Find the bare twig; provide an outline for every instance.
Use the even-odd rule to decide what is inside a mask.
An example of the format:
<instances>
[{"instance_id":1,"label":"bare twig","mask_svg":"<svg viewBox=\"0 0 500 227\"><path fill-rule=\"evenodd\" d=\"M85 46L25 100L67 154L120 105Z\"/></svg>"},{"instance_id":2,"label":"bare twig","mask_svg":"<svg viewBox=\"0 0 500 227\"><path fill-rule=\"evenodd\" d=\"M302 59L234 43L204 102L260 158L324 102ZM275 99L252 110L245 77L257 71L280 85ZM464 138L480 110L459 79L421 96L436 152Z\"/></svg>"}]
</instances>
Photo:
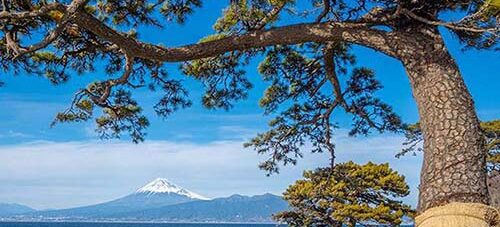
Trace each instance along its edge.
<instances>
[{"instance_id":1,"label":"bare twig","mask_svg":"<svg viewBox=\"0 0 500 227\"><path fill-rule=\"evenodd\" d=\"M401 9L401 13L402 13L413 19L417 20L423 23L435 26L442 26L453 30L470 32L477 33L486 33L484 32L490 33L494 35L497 35L499 29L498 27L490 28L471 27L463 26L458 23L454 22L448 22L437 20L430 20L423 17L419 16L412 12L406 9Z\"/></svg>"},{"instance_id":2,"label":"bare twig","mask_svg":"<svg viewBox=\"0 0 500 227\"><path fill-rule=\"evenodd\" d=\"M323 0L323 4L324 6L323 10L317 18L316 21L317 23L321 22L322 19L328 15L328 14L331 9L331 4L330 0Z\"/></svg>"},{"instance_id":3,"label":"bare twig","mask_svg":"<svg viewBox=\"0 0 500 227\"><path fill-rule=\"evenodd\" d=\"M26 48L22 48L15 57L17 57L24 54L31 53L46 47L59 37L64 30L67 24L71 21L75 19L76 12L82 8L87 4L89 0L73 0L71 4L67 8L62 19L57 25L55 29L50 32L45 36L43 40L37 43L33 44Z\"/></svg>"},{"instance_id":4,"label":"bare twig","mask_svg":"<svg viewBox=\"0 0 500 227\"><path fill-rule=\"evenodd\" d=\"M264 28L268 23L277 17L281 10L285 7L286 3L281 3L273 8L255 27L255 30L260 30Z\"/></svg>"},{"instance_id":5,"label":"bare twig","mask_svg":"<svg viewBox=\"0 0 500 227\"><path fill-rule=\"evenodd\" d=\"M98 105L100 105L105 106L114 86L119 85L128 84L129 82L128 80L133 71L133 69L134 57L126 53L125 54L125 61L124 72L120 78L108 80L106 81L101 83L104 87L104 89L103 94L97 97L96 96L92 96L92 100Z\"/></svg>"},{"instance_id":6,"label":"bare twig","mask_svg":"<svg viewBox=\"0 0 500 227\"><path fill-rule=\"evenodd\" d=\"M66 8L63 4L59 3L51 3L41 7L37 10L30 11L16 12L1 11L0 14L0 20L8 19L13 20L29 19L48 15L51 11L64 11L67 9Z\"/></svg>"}]
</instances>

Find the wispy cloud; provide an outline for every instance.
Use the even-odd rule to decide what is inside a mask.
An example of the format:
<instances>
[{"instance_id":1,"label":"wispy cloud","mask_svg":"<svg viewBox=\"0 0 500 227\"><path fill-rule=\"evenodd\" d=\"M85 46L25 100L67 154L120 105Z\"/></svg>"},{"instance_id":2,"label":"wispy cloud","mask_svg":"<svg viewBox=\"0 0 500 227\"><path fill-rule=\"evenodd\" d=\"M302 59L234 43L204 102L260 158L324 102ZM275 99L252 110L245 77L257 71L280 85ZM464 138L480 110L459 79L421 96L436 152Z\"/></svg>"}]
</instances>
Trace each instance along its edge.
<instances>
[{"instance_id":1,"label":"wispy cloud","mask_svg":"<svg viewBox=\"0 0 500 227\"><path fill-rule=\"evenodd\" d=\"M255 113L253 114L226 114L222 115L208 114L203 114L202 117L205 117L209 119L221 120L228 121L233 121L237 122L246 121L252 121L256 119L260 119L266 116L260 113Z\"/></svg>"},{"instance_id":2,"label":"wispy cloud","mask_svg":"<svg viewBox=\"0 0 500 227\"><path fill-rule=\"evenodd\" d=\"M221 138L232 140L230 139L245 140L246 140L255 136L259 131L259 130L252 128L242 126L238 125L225 125L218 127L219 134L221 135Z\"/></svg>"},{"instance_id":3,"label":"wispy cloud","mask_svg":"<svg viewBox=\"0 0 500 227\"><path fill-rule=\"evenodd\" d=\"M30 138L33 136L31 135L26 133L14 131L12 130L10 130L4 133L0 132L0 138Z\"/></svg>"},{"instance_id":4,"label":"wispy cloud","mask_svg":"<svg viewBox=\"0 0 500 227\"><path fill-rule=\"evenodd\" d=\"M220 141L203 144L183 143L171 141L150 141L137 145L126 142L106 142L98 141L66 142L35 141L28 143L0 147L0 201L24 203L39 208L57 208L96 203L116 198L132 192L138 187L155 177L165 177L189 189L209 197L227 196L235 193L248 194L258 194L268 192L279 194L290 184L301 177L303 170L327 165L329 157L325 154L308 154L294 167L284 167L279 175L268 177L256 165L265 158L250 150L243 149L241 141ZM354 160L361 163L370 160L377 162L390 162L395 169L406 175L414 191L417 182L420 163L419 158L407 157L400 160L394 158L394 153L399 150L401 138L397 137L347 138L339 134L337 144L339 161ZM416 197L412 195L408 200L413 205Z\"/></svg>"}]
</instances>

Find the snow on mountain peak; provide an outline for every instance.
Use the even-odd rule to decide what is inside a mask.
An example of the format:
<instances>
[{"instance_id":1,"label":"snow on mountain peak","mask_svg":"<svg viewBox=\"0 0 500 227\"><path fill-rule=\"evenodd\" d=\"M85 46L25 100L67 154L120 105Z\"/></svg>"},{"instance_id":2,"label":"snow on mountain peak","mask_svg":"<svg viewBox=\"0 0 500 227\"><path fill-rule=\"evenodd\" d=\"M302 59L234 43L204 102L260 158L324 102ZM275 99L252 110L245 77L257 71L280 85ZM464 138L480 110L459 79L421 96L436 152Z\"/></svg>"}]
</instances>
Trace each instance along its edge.
<instances>
[{"instance_id":1,"label":"snow on mountain peak","mask_svg":"<svg viewBox=\"0 0 500 227\"><path fill-rule=\"evenodd\" d=\"M163 178L158 178L153 181L147 184L143 187L137 190L136 193L145 193L149 194L164 193L173 193L183 195L193 199L208 200L208 198L192 192L181 187L175 184L168 181L167 179Z\"/></svg>"}]
</instances>

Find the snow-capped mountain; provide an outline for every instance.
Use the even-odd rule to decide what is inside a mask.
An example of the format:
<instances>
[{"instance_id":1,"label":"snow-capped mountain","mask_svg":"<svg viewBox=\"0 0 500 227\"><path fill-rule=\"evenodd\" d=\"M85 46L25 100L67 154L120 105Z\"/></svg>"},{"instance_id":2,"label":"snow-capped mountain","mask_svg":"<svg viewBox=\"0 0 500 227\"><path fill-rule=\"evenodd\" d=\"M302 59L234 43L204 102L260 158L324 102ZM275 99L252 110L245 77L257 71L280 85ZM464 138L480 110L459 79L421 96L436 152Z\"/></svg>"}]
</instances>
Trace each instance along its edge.
<instances>
[{"instance_id":1,"label":"snow-capped mountain","mask_svg":"<svg viewBox=\"0 0 500 227\"><path fill-rule=\"evenodd\" d=\"M121 198L111 201L94 205L74 208L41 212L37 212L37 215L41 215L47 217L74 217L91 218L108 217L118 213L137 211L147 209L151 209L171 205L201 200L207 200L207 198L183 188L163 178L157 178L136 191L136 192Z\"/></svg>"},{"instance_id":2,"label":"snow-capped mountain","mask_svg":"<svg viewBox=\"0 0 500 227\"><path fill-rule=\"evenodd\" d=\"M163 178L158 178L153 181L147 184L143 187L137 190L136 193L145 193L150 195L154 194L163 193L171 194L170 193L187 196L188 197L193 199L204 200L208 200L208 198L192 192L181 187L175 184L168 181L167 179Z\"/></svg>"},{"instance_id":3,"label":"snow-capped mountain","mask_svg":"<svg viewBox=\"0 0 500 227\"><path fill-rule=\"evenodd\" d=\"M140 188L131 194L115 200L94 205L65 209L45 211L37 211L25 213L12 213L5 217L16 217L16 220L35 220L47 220L51 221L55 220L96 221L142 221L183 222L272 222L272 214L288 209L288 204L279 196L268 194L256 196L249 196L235 195L225 198L208 199L203 196L190 191L179 186L163 178L158 178Z\"/></svg>"}]
</instances>

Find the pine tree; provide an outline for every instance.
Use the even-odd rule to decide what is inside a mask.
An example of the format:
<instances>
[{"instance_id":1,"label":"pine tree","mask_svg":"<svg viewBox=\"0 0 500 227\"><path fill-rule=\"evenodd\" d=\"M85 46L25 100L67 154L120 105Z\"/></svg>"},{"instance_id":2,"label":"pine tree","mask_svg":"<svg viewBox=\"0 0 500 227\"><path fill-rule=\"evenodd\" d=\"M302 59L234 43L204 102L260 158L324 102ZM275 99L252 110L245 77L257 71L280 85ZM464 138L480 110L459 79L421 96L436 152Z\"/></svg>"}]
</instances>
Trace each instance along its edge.
<instances>
[{"instance_id":1,"label":"pine tree","mask_svg":"<svg viewBox=\"0 0 500 227\"><path fill-rule=\"evenodd\" d=\"M351 161L338 164L333 168L321 168L314 171L305 171L303 180L299 180L288 188L284 194L284 198L288 201L291 207L291 211L283 212L275 216L276 220L285 222L292 226L340 226L344 225L353 226L357 224L376 223L381 224L400 225L404 216L410 216L414 213L409 206L402 204L398 199L409 195L409 188L405 181L405 178L390 168L388 164L375 164L370 162L361 166Z\"/></svg>"},{"instance_id":2,"label":"pine tree","mask_svg":"<svg viewBox=\"0 0 500 227\"><path fill-rule=\"evenodd\" d=\"M253 56L266 56L260 67L264 79L271 83L261 103L266 113L277 115L270 123L271 130L258 136L248 144L262 154L270 154L270 159L260 166L272 172L277 171L279 163L292 164L302 155L299 148L306 142L313 144L315 152L333 152L334 148L331 134L333 129L332 113L341 109L353 117L351 135L373 132L401 131L404 125L390 107L373 94L381 87L372 71L356 64L352 45L367 47L399 60L405 69L418 107L424 143L424 160L420 183L419 212L453 202L488 204L486 180L484 143L471 95L467 89L457 64L449 53L438 28L448 29L468 49L494 49L498 40L498 17L499 9L497 0L452 1L378 0L347 1L343 0L311 0L306 10L297 12L305 7L302 2L291 0L231 0L214 27L216 33L196 43L178 47L171 47L143 42L139 38L140 26L147 25L159 28L172 23L182 23L205 2L201 0L98 0L48 1L2 0L0 15L0 67L10 73L26 72L43 76L55 84L65 83L73 73L86 74L95 72L96 63L101 61L108 76L77 91L70 107L56 116L56 122L95 120L98 132L104 137L116 137L128 133L135 142L143 141L149 122L132 96L134 90L145 87L163 94L154 108L160 117L166 117L178 109L189 107L192 103L187 97L188 91L181 81L167 74L165 62L181 62L184 74L202 81L206 88L202 103L208 108L230 109L234 102L246 97L251 85L243 69ZM291 24L281 19L286 11L297 17L302 23ZM443 11L452 16L445 18L441 17Z\"/></svg>"}]
</instances>

